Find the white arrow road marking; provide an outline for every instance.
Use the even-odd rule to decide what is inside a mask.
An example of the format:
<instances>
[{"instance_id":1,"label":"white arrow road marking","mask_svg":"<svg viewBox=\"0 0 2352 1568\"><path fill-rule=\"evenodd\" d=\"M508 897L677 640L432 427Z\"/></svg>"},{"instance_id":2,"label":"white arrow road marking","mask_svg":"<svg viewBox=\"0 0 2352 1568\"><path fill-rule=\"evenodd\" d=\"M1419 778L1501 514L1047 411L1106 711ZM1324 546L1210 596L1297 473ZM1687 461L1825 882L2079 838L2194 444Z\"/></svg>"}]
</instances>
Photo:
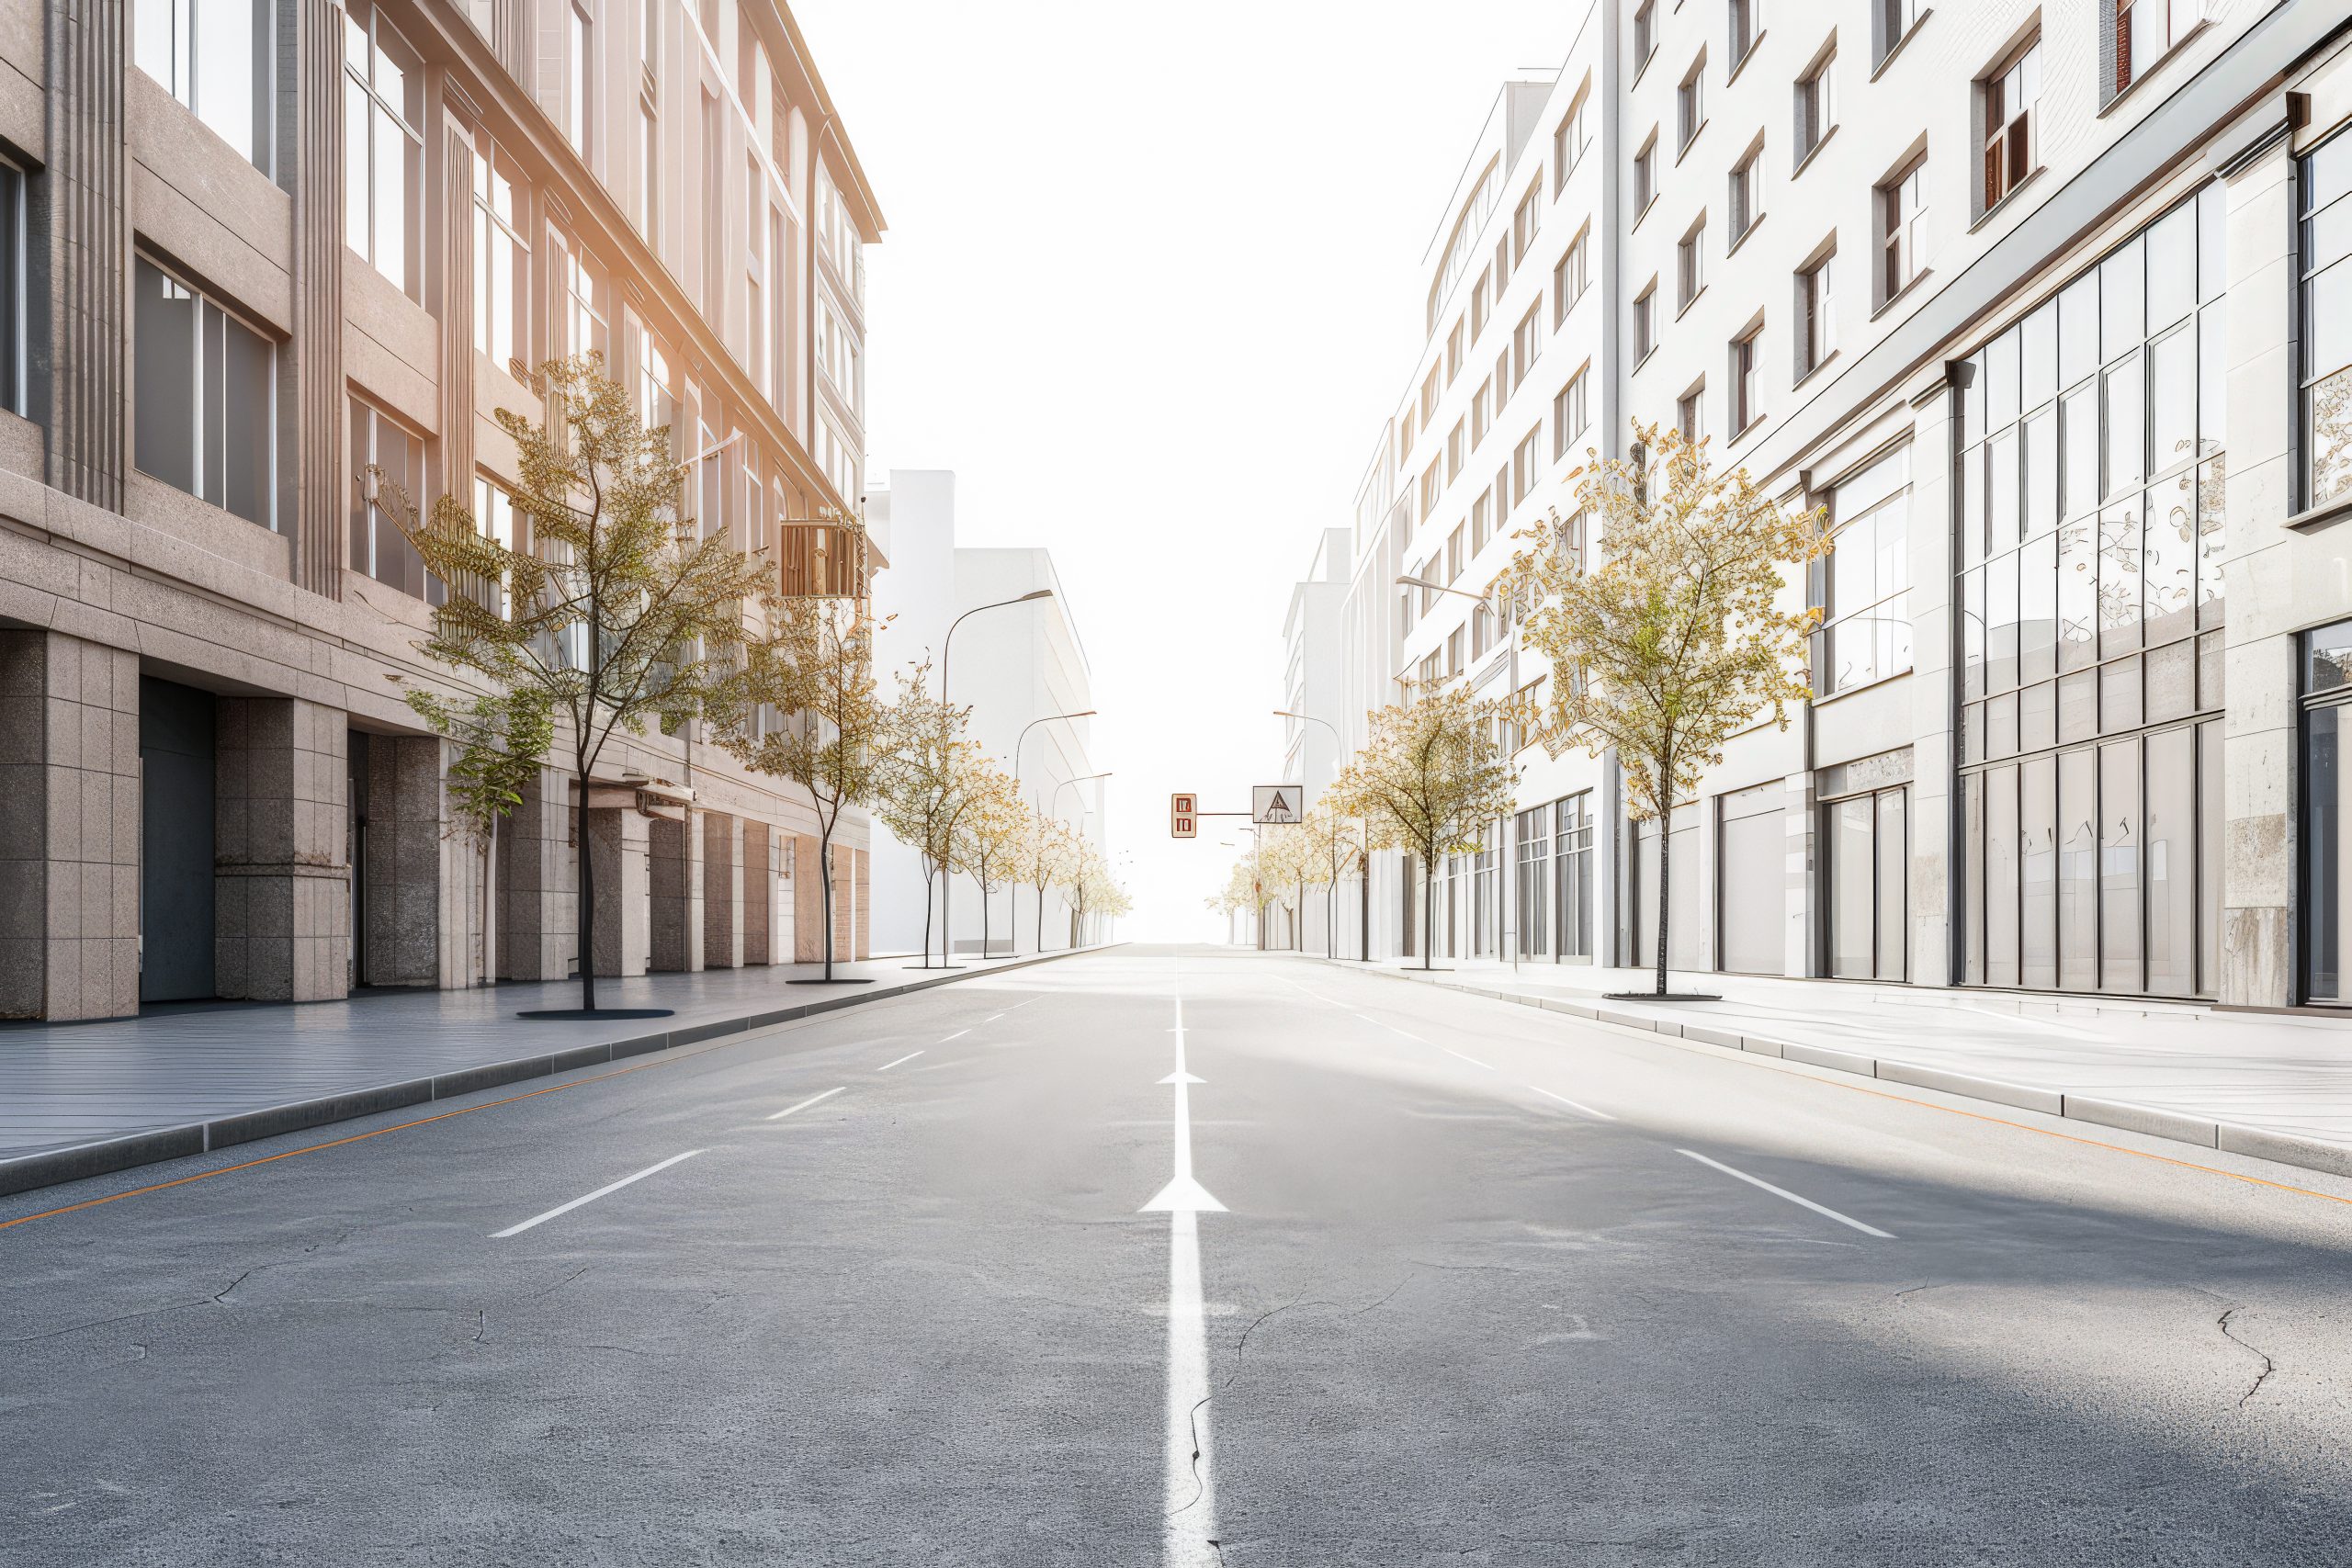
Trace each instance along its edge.
<instances>
[{"instance_id":1,"label":"white arrow road marking","mask_svg":"<svg viewBox=\"0 0 2352 1568\"><path fill-rule=\"evenodd\" d=\"M696 1149L680 1154L492 1235L492 1239L503 1239L522 1233L707 1151Z\"/></svg>"},{"instance_id":2,"label":"white arrow road marking","mask_svg":"<svg viewBox=\"0 0 2352 1568\"><path fill-rule=\"evenodd\" d=\"M1891 1234L1849 1216L1690 1149L1677 1149L1683 1155L1709 1167L1860 1232L1883 1239L1895 1239Z\"/></svg>"},{"instance_id":3,"label":"white arrow road marking","mask_svg":"<svg viewBox=\"0 0 2352 1568\"><path fill-rule=\"evenodd\" d=\"M771 1121L783 1119L841 1092L847 1086L841 1086L822 1092L772 1114L764 1119Z\"/></svg>"},{"instance_id":4,"label":"white arrow road marking","mask_svg":"<svg viewBox=\"0 0 2352 1568\"><path fill-rule=\"evenodd\" d=\"M1189 1087L1203 1081L1186 1070L1181 994L1176 998L1175 1071L1159 1082L1173 1086L1173 1179L1140 1212L1167 1212L1170 1216L1170 1283L1164 1487L1163 1562L1170 1568L1211 1568L1221 1561L1214 1538L1216 1529L1205 1330L1198 1240L1198 1213L1226 1210L1193 1177L1190 1134Z\"/></svg>"}]
</instances>

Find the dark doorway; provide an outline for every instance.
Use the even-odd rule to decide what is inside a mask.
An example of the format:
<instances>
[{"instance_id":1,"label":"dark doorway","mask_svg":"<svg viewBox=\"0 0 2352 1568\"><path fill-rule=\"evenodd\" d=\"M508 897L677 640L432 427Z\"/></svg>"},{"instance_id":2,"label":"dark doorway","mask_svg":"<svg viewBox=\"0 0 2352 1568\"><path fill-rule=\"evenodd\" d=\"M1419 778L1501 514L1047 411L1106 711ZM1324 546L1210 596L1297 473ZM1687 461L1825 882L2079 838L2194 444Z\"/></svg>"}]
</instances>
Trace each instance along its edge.
<instances>
[{"instance_id":1,"label":"dark doorway","mask_svg":"<svg viewBox=\"0 0 2352 1568\"><path fill-rule=\"evenodd\" d=\"M369 738L366 731L351 730L347 740L347 824L346 863L349 868L349 910L348 987L354 989L368 985L368 965L369 941L367 915L368 902L367 886L368 783L370 766Z\"/></svg>"},{"instance_id":2,"label":"dark doorway","mask_svg":"<svg viewBox=\"0 0 2352 1568\"><path fill-rule=\"evenodd\" d=\"M140 998L142 1003L209 998L216 994L214 946L215 699L211 694L144 675L140 683L141 785L141 872Z\"/></svg>"}]
</instances>

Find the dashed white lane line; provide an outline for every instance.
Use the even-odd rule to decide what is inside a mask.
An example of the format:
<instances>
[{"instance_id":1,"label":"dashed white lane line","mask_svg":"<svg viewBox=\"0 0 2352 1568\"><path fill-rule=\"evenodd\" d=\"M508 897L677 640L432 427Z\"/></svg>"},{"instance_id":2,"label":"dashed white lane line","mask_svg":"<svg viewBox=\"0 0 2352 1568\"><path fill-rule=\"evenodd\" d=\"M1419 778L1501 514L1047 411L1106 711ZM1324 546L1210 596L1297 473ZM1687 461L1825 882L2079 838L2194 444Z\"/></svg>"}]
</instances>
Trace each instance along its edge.
<instances>
[{"instance_id":1,"label":"dashed white lane line","mask_svg":"<svg viewBox=\"0 0 2352 1568\"><path fill-rule=\"evenodd\" d=\"M1685 1148L1676 1151L1690 1158L1867 1235L1883 1239L1895 1239L1891 1234L1731 1167L1695 1151Z\"/></svg>"},{"instance_id":2,"label":"dashed white lane line","mask_svg":"<svg viewBox=\"0 0 2352 1568\"><path fill-rule=\"evenodd\" d=\"M1555 1100L1587 1116L1607 1122L1612 1122L1618 1119L1611 1114L1539 1086L1528 1085L1531 1089Z\"/></svg>"},{"instance_id":3,"label":"dashed white lane line","mask_svg":"<svg viewBox=\"0 0 2352 1568\"><path fill-rule=\"evenodd\" d=\"M700 1154L706 1151L697 1149L684 1152L492 1235L492 1239L502 1239L514 1236Z\"/></svg>"},{"instance_id":4,"label":"dashed white lane line","mask_svg":"<svg viewBox=\"0 0 2352 1568\"><path fill-rule=\"evenodd\" d=\"M889 1070L924 1054L923 1050L917 1050L886 1064L876 1069L877 1072Z\"/></svg>"},{"instance_id":5,"label":"dashed white lane line","mask_svg":"<svg viewBox=\"0 0 2352 1568\"><path fill-rule=\"evenodd\" d=\"M820 1093L766 1117L768 1121L781 1120L843 1091L845 1086L841 1086Z\"/></svg>"},{"instance_id":6,"label":"dashed white lane line","mask_svg":"<svg viewBox=\"0 0 2352 1568\"><path fill-rule=\"evenodd\" d=\"M1437 1049L1469 1064L1488 1071L1498 1070L1489 1064L1446 1046L1430 1043Z\"/></svg>"},{"instance_id":7,"label":"dashed white lane line","mask_svg":"<svg viewBox=\"0 0 2352 1568\"><path fill-rule=\"evenodd\" d=\"M938 1043L943 1044L958 1038L970 1032L967 1028L956 1032L946 1037Z\"/></svg>"}]
</instances>

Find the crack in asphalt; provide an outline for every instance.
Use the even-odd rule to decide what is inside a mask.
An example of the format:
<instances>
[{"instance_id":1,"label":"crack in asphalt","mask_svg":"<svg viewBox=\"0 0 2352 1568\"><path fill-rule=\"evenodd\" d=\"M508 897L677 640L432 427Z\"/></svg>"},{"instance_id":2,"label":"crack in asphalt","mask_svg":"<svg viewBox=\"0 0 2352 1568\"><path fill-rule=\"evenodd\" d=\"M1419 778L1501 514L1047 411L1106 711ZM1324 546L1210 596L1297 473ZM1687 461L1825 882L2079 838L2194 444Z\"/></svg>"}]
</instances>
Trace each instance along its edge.
<instances>
[{"instance_id":1,"label":"crack in asphalt","mask_svg":"<svg viewBox=\"0 0 2352 1568\"><path fill-rule=\"evenodd\" d=\"M2232 1328L2232 1321L2243 1308L2233 1305L2222 1312L2215 1325L2224 1337L2260 1359L2263 1364L2261 1371L2236 1404L2241 1410L2257 1393L2276 1371L2276 1363L2268 1354L2238 1336Z\"/></svg>"},{"instance_id":2,"label":"crack in asphalt","mask_svg":"<svg viewBox=\"0 0 2352 1568\"><path fill-rule=\"evenodd\" d=\"M1204 1395L1194 1403L1188 1414L1188 1423L1192 1439L1190 1460L1191 1471L1195 1485L1194 1495L1180 1507L1170 1511L1167 1517L1173 1518L1198 1504L1205 1493L1205 1486L1201 1477L1199 1468L1202 1452L1199 1430L1199 1415L1202 1407L1209 1403L1209 1396Z\"/></svg>"}]
</instances>

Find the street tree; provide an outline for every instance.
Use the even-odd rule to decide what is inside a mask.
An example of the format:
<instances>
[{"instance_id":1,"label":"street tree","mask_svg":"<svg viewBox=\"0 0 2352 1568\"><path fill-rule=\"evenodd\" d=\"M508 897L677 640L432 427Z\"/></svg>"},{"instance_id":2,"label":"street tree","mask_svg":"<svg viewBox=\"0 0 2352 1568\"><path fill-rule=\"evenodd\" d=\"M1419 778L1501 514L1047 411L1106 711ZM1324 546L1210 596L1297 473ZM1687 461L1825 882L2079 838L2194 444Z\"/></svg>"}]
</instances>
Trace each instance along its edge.
<instances>
[{"instance_id":1,"label":"street tree","mask_svg":"<svg viewBox=\"0 0 2352 1568\"><path fill-rule=\"evenodd\" d=\"M832 840L845 810L876 805L891 755L893 709L882 694L873 669L874 637L888 618L877 618L855 599L768 596L763 603L767 629L747 645L739 673L715 694L710 709L719 745L752 771L797 784L810 795L817 818L823 939L823 981L834 982L835 948Z\"/></svg>"},{"instance_id":2,"label":"street tree","mask_svg":"<svg viewBox=\"0 0 2352 1568\"><path fill-rule=\"evenodd\" d=\"M964 736L967 712L929 691L927 660L901 673L888 727L889 742L876 802L876 814L899 841L916 850L924 876L925 908L923 968L932 968L930 941L933 883L958 864L960 847L956 837L981 758L978 746ZM942 965L947 963L948 936L942 931Z\"/></svg>"},{"instance_id":3,"label":"street tree","mask_svg":"<svg viewBox=\"0 0 2352 1568\"><path fill-rule=\"evenodd\" d=\"M1079 840L1068 827L1053 818L1042 815L1032 818L1022 854L1025 878L1036 895L1036 951L1044 952L1043 931L1046 899L1053 887L1067 886L1077 858Z\"/></svg>"},{"instance_id":4,"label":"street tree","mask_svg":"<svg viewBox=\"0 0 2352 1568\"><path fill-rule=\"evenodd\" d=\"M1408 850L1420 865L1424 925L1421 968L1432 968L1433 911L1428 894L1439 857L1476 850L1483 826L1507 815L1512 807L1516 770L1501 736L1524 716L1510 698L1478 698L1458 682L1430 692L1416 691L1408 701L1371 714L1366 745L1351 758L1325 797L1332 808L1363 819L1370 848Z\"/></svg>"},{"instance_id":5,"label":"street tree","mask_svg":"<svg viewBox=\"0 0 2352 1568\"><path fill-rule=\"evenodd\" d=\"M490 984L494 978L492 867L498 824L522 801L523 792L539 774L554 739L553 710L546 693L527 690L505 695L478 694L469 702L456 705L429 689L409 688L404 701L436 733L457 748L446 772L450 819L448 832L476 852L481 902L481 983Z\"/></svg>"},{"instance_id":6,"label":"street tree","mask_svg":"<svg viewBox=\"0 0 2352 1568\"><path fill-rule=\"evenodd\" d=\"M1298 828L1315 870L1311 881L1324 888L1327 912L1326 956L1336 957L1336 889L1345 869L1358 863L1363 852L1362 822L1351 813L1336 808L1328 797L1310 809Z\"/></svg>"},{"instance_id":7,"label":"street tree","mask_svg":"<svg viewBox=\"0 0 2352 1568\"><path fill-rule=\"evenodd\" d=\"M979 890L982 913L981 957L990 955L990 898L1019 859L1029 811L1012 778L989 758L978 758L967 784L970 798L954 829L956 863L972 875Z\"/></svg>"},{"instance_id":8,"label":"street tree","mask_svg":"<svg viewBox=\"0 0 2352 1568\"><path fill-rule=\"evenodd\" d=\"M1830 548L1823 511L1787 508L1757 488L1744 468L1713 470L1702 441L1691 444L1674 429L1635 424L1640 459L1598 461L1571 474L1577 504L1597 526L1600 560L1587 570L1565 548L1557 524L1512 563L1533 605L1523 628L1524 645L1550 660L1555 672L1539 720L1539 737L1553 756L1579 744L1594 755L1613 748L1625 776L1629 817L1659 823L1655 993L1668 994L1670 809L1723 755L1724 741L1767 713L1784 729L1789 705L1810 700L1806 644L1821 612L1802 605L1804 570Z\"/></svg>"},{"instance_id":9,"label":"street tree","mask_svg":"<svg viewBox=\"0 0 2352 1568\"><path fill-rule=\"evenodd\" d=\"M512 504L518 537L513 544L492 537L454 495L439 497L427 518L374 466L364 471L388 511L447 592L418 649L440 663L469 672L490 687L468 717L486 736L529 735L540 707L561 723L557 743L568 745L578 850L581 1006L596 1010L594 858L590 852L589 795L594 772L616 735L643 736L650 720L672 727L695 714L733 669L743 637L743 606L762 590L770 570L762 555L739 551L722 530L705 537L681 506L684 466L673 458L667 427L646 428L624 388L603 375L600 355L547 362L537 374L552 411L539 422L502 407L494 417L516 447Z\"/></svg>"}]
</instances>

